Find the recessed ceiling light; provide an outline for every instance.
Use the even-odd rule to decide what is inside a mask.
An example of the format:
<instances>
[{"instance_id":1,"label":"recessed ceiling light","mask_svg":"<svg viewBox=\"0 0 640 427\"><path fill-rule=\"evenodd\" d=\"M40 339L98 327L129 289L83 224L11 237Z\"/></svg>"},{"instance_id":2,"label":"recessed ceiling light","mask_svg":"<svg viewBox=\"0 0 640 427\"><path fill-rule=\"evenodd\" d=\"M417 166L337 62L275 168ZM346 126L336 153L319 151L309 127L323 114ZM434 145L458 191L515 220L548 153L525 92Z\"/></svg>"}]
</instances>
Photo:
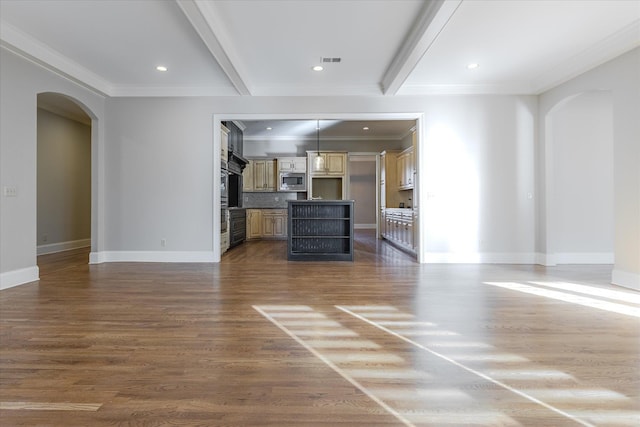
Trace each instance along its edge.
<instances>
[{"instance_id":1,"label":"recessed ceiling light","mask_svg":"<svg viewBox=\"0 0 640 427\"><path fill-rule=\"evenodd\" d=\"M369 129L369 127L366 127L366 126L362 128L364 131L368 131Z\"/></svg>"},{"instance_id":2,"label":"recessed ceiling light","mask_svg":"<svg viewBox=\"0 0 640 427\"><path fill-rule=\"evenodd\" d=\"M312 66L312 70L317 71L321 71L325 68L321 67L323 66L317 65L313 67Z\"/></svg>"},{"instance_id":3,"label":"recessed ceiling light","mask_svg":"<svg viewBox=\"0 0 640 427\"><path fill-rule=\"evenodd\" d=\"M267 127L266 130L272 130L272 127Z\"/></svg>"},{"instance_id":4,"label":"recessed ceiling light","mask_svg":"<svg viewBox=\"0 0 640 427\"><path fill-rule=\"evenodd\" d=\"M479 64L477 63L470 63L467 65L467 69L471 70L473 69L477 69L479 66Z\"/></svg>"},{"instance_id":5,"label":"recessed ceiling light","mask_svg":"<svg viewBox=\"0 0 640 427\"><path fill-rule=\"evenodd\" d=\"M166 72L168 70L166 66L165 66L159 65L161 66L157 66L156 69L157 71Z\"/></svg>"}]
</instances>

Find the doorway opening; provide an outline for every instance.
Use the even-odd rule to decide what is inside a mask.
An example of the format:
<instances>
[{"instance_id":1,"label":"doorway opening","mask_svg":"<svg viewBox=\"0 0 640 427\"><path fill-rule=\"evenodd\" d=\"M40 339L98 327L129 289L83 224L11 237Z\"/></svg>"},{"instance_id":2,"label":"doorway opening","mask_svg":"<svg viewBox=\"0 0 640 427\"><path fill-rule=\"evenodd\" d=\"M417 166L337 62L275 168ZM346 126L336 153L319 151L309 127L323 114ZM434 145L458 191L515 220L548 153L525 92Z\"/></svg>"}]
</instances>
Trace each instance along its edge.
<instances>
[{"instance_id":1,"label":"doorway opening","mask_svg":"<svg viewBox=\"0 0 640 427\"><path fill-rule=\"evenodd\" d=\"M56 268L57 261L64 261L68 263L71 258L82 264L88 264L91 246L92 204L92 119L76 101L64 95L56 93L40 93L37 98L37 248L38 262L41 276Z\"/></svg>"},{"instance_id":2,"label":"doorway opening","mask_svg":"<svg viewBox=\"0 0 640 427\"><path fill-rule=\"evenodd\" d=\"M418 144L414 144L415 165L418 170L424 162L419 145L422 140L421 134L423 117L421 113L376 113L340 114L306 114L253 114L213 115L213 141L214 145L213 172L215 176L220 163L218 159L221 145L220 131L222 122L232 121L240 124L243 131L243 156L247 158L270 159L297 157L306 158L309 152L314 152L319 149L328 152L334 151L348 153L366 154L374 157L361 164L372 172L371 181L364 184L374 187L374 192L366 201L373 205L370 218L357 221L360 228L374 230L371 235L380 236L376 229L379 225L379 201L377 163L377 157L380 152L390 149L400 151L416 137ZM218 215L221 197L216 191L213 198L213 244L214 262L219 261L223 251L218 247L221 241ZM245 209L264 205L267 196L263 190L256 194L243 196L243 205ZM373 136L371 124L390 133L391 128L403 127L402 134L396 133L383 136ZM343 176L342 195L349 199L353 198L350 190L350 171ZM273 205L281 203L285 205L290 195L273 191ZM337 184L328 177L323 177L318 184L325 184L332 195L336 192ZM414 177L416 179L415 192L421 192L418 171ZM281 127L289 132L283 136L274 136ZM345 131L345 126L350 128L350 138L340 132ZM308 198L309 194L297 195L293 193L293 198ZM321 130L319 138L316 130L318 116Z\"/></svg>"}]
</instances>

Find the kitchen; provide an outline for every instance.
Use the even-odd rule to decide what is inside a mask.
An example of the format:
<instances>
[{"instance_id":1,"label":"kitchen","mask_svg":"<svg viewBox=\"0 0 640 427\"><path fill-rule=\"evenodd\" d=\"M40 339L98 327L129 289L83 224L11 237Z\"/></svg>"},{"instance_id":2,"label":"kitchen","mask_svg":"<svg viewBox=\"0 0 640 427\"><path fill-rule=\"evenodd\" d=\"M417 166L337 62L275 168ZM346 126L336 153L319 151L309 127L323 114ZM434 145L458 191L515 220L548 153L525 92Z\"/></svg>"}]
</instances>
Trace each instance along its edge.
<instances>
[{"instance_id":1,"label":"kitchen","mask_svg":"<svg viewBox=\"0 0 640 427\"><path fill-rule=\"evenodd\" d=\"M415 120L231 120L222 122L221 211L221 254L247 241L275 239L280 240L287 239L287 208L289 201L320 200L355 200L353 225L357 229L377 230L378 237L383 238L412 255L416 255L417 239L412 236L417 213L412 203L415 178L413 153L415 148Z\"/></svg>"}]
</instances>

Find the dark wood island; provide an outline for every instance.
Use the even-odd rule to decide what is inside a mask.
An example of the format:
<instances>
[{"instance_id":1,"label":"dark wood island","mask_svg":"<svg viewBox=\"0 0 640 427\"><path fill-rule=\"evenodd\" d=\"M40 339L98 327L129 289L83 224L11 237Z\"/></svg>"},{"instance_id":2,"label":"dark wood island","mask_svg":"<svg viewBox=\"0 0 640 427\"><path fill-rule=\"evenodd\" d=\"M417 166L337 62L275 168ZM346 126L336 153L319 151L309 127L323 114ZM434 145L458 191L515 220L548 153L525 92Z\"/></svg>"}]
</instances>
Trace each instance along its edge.
<instances>
[{"instance_id":1,"label":"dark wood island","mask_svg":"<svg viewBox=\"0 0 640 427\"><path fill-rule=\"evenodd\" d=\"M353 242L354 200L293 200L288 202L288 260L323 261L353 261Z\"/></svg>"}]
</instances>

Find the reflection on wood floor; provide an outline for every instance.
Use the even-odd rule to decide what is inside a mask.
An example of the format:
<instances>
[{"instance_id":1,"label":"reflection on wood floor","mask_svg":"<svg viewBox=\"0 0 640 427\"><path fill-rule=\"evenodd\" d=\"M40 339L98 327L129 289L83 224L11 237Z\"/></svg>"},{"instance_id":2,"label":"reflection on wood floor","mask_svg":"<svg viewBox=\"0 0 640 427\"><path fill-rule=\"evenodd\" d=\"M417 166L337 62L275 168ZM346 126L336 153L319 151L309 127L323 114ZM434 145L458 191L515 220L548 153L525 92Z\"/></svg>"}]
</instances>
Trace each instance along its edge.
<instances>
[{"instance_id":1,"label":"reflection on wood floor","mask_svg":"<svg viewBox=\"0 0 640 427\"><path fill-rule=\"evenodd\" d=\"M0 291L0 420L2 425L93 426L127 425L234 426L576 426L636 426L640 418L640 294L608 285L611 266L569 266L549 268L525 265L419 265L412 257L375 238L371 231L357 231L355 262L286 262L286 241L249 242L227 252L220 264L113 263L88 266L86 250L40 257L41 281Z\"/></svg>"}]
</instances>

